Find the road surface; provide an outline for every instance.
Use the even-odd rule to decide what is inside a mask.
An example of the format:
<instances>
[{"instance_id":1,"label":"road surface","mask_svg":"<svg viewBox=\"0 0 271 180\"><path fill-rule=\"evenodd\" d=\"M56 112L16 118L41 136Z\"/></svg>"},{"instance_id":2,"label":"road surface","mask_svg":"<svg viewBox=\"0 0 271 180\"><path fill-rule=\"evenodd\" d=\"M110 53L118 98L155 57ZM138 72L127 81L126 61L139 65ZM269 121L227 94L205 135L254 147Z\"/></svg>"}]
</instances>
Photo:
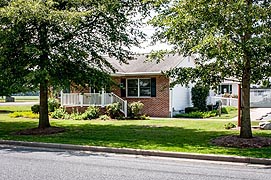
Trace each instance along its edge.
<instances>
[{"instance_id":1,"label":"road surface","mask_svg":"<svg viewBox=\"0 0 271 180\"><path fill-rule=\"evenodd\" d=\"M170 158L150 157L97 153L73 151L65 151L59 150L18 147L0 145L0 180L61 180L65 179L70 180L91 180L89 179L102 180L106 179L115 180L129 180L134 179L143 180L147 179L164 180L171 179L182 180L258 180L271 179L271 166L253 165L230 163L215 162L179 159Z\"/></svg>"},{"instance_id":2,"label":"road surface","mask_svg":"<svg viewBox=\"0 0 271 180\"><path fill-rule=\"evenodd\" d=\"M266 179L270 179L271 175L271 166L241 164L233 163L201 161L169 158L151 157L97 153L73 151L68 151L20 147L0 145L0 180L51 180L74 179L78 180L89 179L101 180L103 179L122 180L135 179L142 180L147 179L164 180L169 179L188 180L192 179L201 180L244 180L257 179L261 180Z\"/></svg>"}]
</instances>

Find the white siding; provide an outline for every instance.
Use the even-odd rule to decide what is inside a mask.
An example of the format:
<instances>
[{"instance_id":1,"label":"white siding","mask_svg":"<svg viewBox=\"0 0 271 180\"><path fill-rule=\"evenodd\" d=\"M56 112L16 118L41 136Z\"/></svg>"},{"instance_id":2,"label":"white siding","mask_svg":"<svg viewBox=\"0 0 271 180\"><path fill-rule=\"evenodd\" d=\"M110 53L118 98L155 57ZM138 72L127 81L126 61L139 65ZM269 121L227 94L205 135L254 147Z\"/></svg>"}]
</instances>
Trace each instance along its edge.
<instances>
[{"instance_id":1,"label":"white siding","mask_svg":"<svg viewBox=\"0 0 271 180\"><path fill-rule=\"evenodd\" d=\"M186 107L192 106L191 99L191 88L188 88L180 85L176 85L171 91L171 108L173 115L183 112Z\"/></svg>"}]
</instances>

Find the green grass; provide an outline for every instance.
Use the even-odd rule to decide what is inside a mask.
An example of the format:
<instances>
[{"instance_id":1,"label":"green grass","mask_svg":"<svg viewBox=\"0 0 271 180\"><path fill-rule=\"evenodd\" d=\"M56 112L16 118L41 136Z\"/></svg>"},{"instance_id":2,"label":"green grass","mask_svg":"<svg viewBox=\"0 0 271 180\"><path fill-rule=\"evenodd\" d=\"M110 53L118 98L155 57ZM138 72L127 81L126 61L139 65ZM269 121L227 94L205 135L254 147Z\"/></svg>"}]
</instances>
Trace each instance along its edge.
<instances>
[{"instance_id":1,"label":"green grass","mask_svg":"<svg viewBox=\"0 0 271 180\"><path fill-rule=\"evenodd\" d=\"M175 120L171 119L161 120L137 120L109 121L93 120L89 121L63 120L51 120L51 125L65 128L66 132L54 135L38 136L22 136L14 135L14 132L25 129L37 127L38 123L38 119L14 118L9 117L7 113L0 113L0 139L25 141L44 142L86 145L97 146L135 148L139 149L154 150L195 153L214 154L220 154L244 156L254 157L271 158L271 147L256 149L251 148L247 149L230 148L218 147L211 144L210 140L217 137L234 134L238 134L239 132L235 130L226 130L222 128L224 124L232 121L226 120ZM254 131L254 136L266 136L271 137L271 131Z\"/></svg>"},{"instance_id":2,"label":"green grass","mask_svg":"<svg viewBox=\"0 0 271 180\"><path fill-rule=\"evenodd\" d=\"M31 111L31 106L0 106L0 112L18 112L27 111Z\"/></svg>"},{"instance_id":3,"label":"green grass","mask_svg":"<svg viewBox=\"0 0 271 180\"><path fill-rule=\"evenodd\" d=\"M219 116L213 117L211 118L216 119L231 119L235 117L237 117L238 113L237 108L235 107L228 106L230 107L224 107L224 109L220 117Z\"/></svg>"}]
</instances>

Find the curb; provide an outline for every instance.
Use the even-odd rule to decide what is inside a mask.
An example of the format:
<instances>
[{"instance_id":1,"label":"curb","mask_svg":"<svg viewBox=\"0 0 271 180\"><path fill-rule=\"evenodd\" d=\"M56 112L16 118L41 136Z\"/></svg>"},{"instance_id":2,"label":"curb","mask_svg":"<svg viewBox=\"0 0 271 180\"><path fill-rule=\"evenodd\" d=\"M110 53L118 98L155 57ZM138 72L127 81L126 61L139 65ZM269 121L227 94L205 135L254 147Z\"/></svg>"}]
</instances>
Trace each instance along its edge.
<instances>
[{"instance_id":1,"label":"curb","mask_svg":"<svg viewBox=\"0 0 271 180\"><path fill-rule=\"evenodd\" d=\"M271 159L261 158L242 157L236 156L212 155L214 154L202 154L186 153L172 152L158 151L144 150L125 148L111 148L105 147L89 146L85 146L65 144L48 143L34 142L13 141L11 140L0 140L0 144L7 145L23 146L30 147L51 148L67 150L87 151L98 152L110 153L123 154L139 155L148 156L157 156L161 157L180 158L192 159L203 160L219 161L228 162L243 163L254 164L271 165Z\"/></svg>"}]
</instances>

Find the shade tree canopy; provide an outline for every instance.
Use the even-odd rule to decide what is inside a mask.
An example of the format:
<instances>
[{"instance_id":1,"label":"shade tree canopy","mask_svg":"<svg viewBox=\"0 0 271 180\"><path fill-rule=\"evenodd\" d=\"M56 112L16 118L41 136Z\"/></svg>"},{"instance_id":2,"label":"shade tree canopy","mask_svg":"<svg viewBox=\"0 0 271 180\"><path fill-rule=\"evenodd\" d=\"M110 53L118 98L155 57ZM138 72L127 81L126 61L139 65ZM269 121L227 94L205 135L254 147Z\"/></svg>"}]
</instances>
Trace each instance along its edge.
<instances>
[{"instance_id":1,"label":"shade tree canopy","mask_svg":"<svg viewBox=\"0 0 271 180\"><path fill-rule=\"evenodd\" d=\"M166 72L166 75L175 79L173 84L187 84L190 82L199 82L213 87L226 79L233 79L239 81L242 86L241 125L240 137L248 138L252 137L250 118L250 84L259 82L265 79L269 79L271 75L271 4L270 0L195 0L191 1L183 0L160 0L156 5L156 16L149 22L158 29L156 33L153 37L154 42L160 41L169 43L175 47L169 52L187 55L195 55L196 68L176 68ZM161 57L167 51L155 52L156 57Z\"/></svg>"},{"instance_id":2,"label":"shade tree canopy","mask_svg":"<svg viewBox=\"0 0 271 180\"><path fill-rule=\"evenodd\" d=\"M133 46L138 46L144 34L138 30L141 24L137 13L141 13L142 17L146 16L148 3L144 3L140 0L0 0L0 71L5 73L0 76L0 84L4 87L11 87L12 83L16 87L39 87L40 93L40 110L39 127L44 128L50 126L48 115L47 98L49 85L60 86L64 87L73 82L82 86L88 84L97 88L101 87L110 82L109 73L115 70L106 60L105 56L113 57L121 63L125 63L132 58L130 48ZM0 94L4 94L12 92L14 88L4 88Z\"/></svg>"}]
</instances>

